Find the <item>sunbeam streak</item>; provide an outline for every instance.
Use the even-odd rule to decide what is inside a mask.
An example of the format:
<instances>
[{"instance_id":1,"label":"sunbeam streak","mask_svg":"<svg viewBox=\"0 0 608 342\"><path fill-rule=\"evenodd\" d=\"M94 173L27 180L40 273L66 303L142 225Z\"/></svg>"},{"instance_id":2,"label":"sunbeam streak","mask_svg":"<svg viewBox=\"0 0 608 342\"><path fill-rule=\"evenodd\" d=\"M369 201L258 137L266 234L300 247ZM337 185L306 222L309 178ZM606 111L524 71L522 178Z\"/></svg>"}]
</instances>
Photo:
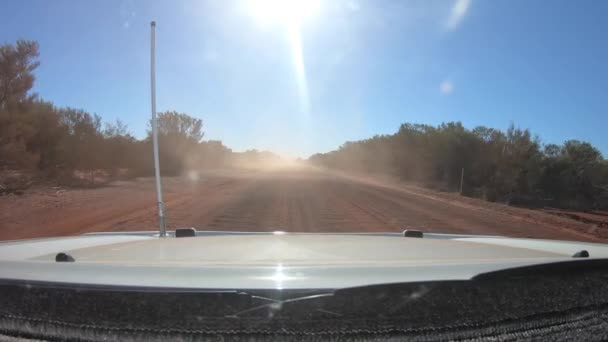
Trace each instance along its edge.
<instances>
[{"instance_id":1,"label":"sunbeam streak","mask_svg":"<svg viewBox=\"0 0 608 342\"><path fill-rule=\"evenodd\" d=\"M320 4L320 0L250 0L250 10L255 19L263 25L278 25L285 28L291 51L291 56L295 72L301 114L305 117L310 116L310 104L309 93L301 33L302 25L304 21L318 12Z\"/></svg>"},{"instance_id":2,"label":"sunbeam streak","mask_svg":"<svg viewBox=\"0 0 608 342\"><path fill-rule=\"evenodd\" d=\"M299 95L301 112L306 116L309 116L310 110L309 93L304 60L300 31L296 25L289 26L289 36L291 47L292 58L296 74L296 79Z\"/></svg>"}]
</instances>

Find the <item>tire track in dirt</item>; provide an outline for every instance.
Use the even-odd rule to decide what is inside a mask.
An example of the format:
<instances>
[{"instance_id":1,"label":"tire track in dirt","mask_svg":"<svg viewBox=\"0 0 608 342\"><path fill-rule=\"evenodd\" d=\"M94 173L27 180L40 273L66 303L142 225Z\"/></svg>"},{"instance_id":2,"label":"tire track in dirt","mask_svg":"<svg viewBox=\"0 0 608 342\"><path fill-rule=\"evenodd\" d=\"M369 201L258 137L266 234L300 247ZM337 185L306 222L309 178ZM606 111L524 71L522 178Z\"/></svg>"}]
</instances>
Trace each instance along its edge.
<instances>
[{"instance_id":1,"label":"tire track in dirt","mask_svg":"<svg viewBox=\"0 0 608 342\"><path fill-rule=\"evenodd\" d=\"M487 210L474 210L470 208L435 199L425 196L421 197L410 192L380 187L369 186L361 187L362 191L370 192L377 199L376 203L383 203L382 207L403 221L403 213L415 213L424 217L423 221L417 219L419 229L431 232L445 232L477 234L501 235L523 237L539 238L549 236L553 238L574 239L589 238L589 235L558 227L531 222L521 217L505 215ZM391 205L395 208L401 208L401 213L397 210L390 210Z\"/></svg>"},{"instance_id":2,"label":"tire track in dirt","mask_svg":"<svg viewBox=\"0 0 608 342\"><path fill-rule=\"evenodd\" d=\"M184 227L212 230L334 232L396 232L405 229L418 229L428 232L463 233L594 241L598 237L570 229L566 224L556 225L554 216L546 214L547 219L530 220L523 216L527 211L509 207L502 210L471 202L463 203L434 197L429 193L419 194L400 186L390 187L327 173L308 170L285 170L261 172L229 172L207 175L205 179L197 182L185 179L163 179L169 229ZM64 196L51 196L47 193L34 194L15 199L0 198L0 239L9 239L74 234L97 231L157 230L157 214L153 180L147 180L122 183L112 187L90 190L69 190ZM522 215L511 214L521 211Z\"/></svg>"},{"instance_id":3,"label":"tire track in dirt","mask_svg":"<svg viewBox=\"0 0 608 342\"><path fill-rule=\"evenodd\" d=\"M294 177L280 174L260 178L234 201L228 203L211 214L213 218L206 227L211 229L256 230L270 231L275 230L298 231L398 231L408 227L419 227L420 222L437 223L433 216L383 197L368 189L368 185L355 184L346 179L329 177L319 174L304 174Z\"/></svg>"},{"instance_id":4,"label":"tire track in dirt","mask_svg":"<svg viewBox=\"0 0 608 342\"><path fill-rule=\"evenodd\" d=\"M260 177L255 180L255 184L227 205L212 213L213 218L207 228L215 229L271 231L276 230L316 232L314 231L369 231L400 231L404 229L418 229L429 232L460 233L572 239L589 239L590 236L557 227L548 227L507 215L494 214L488 210L474 210L470 205L464 206L456 205L399 189L393 189L320 173L295 172L297 173L274 173Z\"/></svg>"},{"instance_id":5,"label":"tire track in dirt","mask_svg":"<svg viewBox=\"0 0 608 342\"><path fill-rule=\"evenodd\" d=\"M2 221L8 223L0 226L0 240L79 234L97 231L115 231L156 230L158 226L158 214L153 181L148 179L140 183L136 181L124 182L117 186L85 190L70 190L60 197L50 196L46 193L36 193L27 197L12 199L1 199L0 206L4 216ZM193 226L182 222L192 222L186 211L194 205L197 213L217 206L231 194L240 192L249 183L248 179L218 177L199 182L192 182L179 179L163 179L165 192L164 197L169 227L182 226ZM208 201L200 200L200 193L209 194Z\"/></svg>"},{"instance_id":6,"label":"tire track in dirt","mask_svg":"<svg viewBox=\"0 0 608 342\"><path fill-rule=\"evenodd\" d=\"M488 202L473 198L459 196L453 193L438 192L409 184L403 184L390 179L379 180L368 177L331 172L331 173L358 183L366 184L379 189L382 193L389 192L405 193L415 203L426 204L416 210L425 210L432 206L437 206L452 211L459 208L457 213L452 212L453 218L464 217L459 223L458 227L447 227L448 231L454 229L463 229L464 234L477 231L478 225L472 224L476 219L482 219L481 223L483 231L498 224L502 227L492 234L504 235L515 234L522 237L521 232L527 230L538 233L530 235L530 237L544 236L567 237L571 239L577 239L603 241L608 237L608 231L603 229L604 225L600 222L585 222L585 220L576 219L564 220L561 217L546 215L546 211L514 207L499 203ZM588 215L585 213L577 213L577 215ZM435 225L431 227L442 227Z\"/></svg>"}]
</instances>

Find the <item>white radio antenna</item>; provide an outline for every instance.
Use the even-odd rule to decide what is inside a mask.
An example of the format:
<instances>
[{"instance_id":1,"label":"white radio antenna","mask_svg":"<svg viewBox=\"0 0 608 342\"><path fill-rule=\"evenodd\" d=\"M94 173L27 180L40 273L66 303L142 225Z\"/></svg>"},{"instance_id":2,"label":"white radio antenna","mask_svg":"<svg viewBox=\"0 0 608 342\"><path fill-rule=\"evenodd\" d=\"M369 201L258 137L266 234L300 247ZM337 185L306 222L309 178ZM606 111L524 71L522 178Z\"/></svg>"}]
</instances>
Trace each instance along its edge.
<instances>
[{"instance_id":1,"label":"white radio antenna","mask_svg":"<svg viewBox=\"0 0 608 342\"><path fill-rule=\"evenodd\" d=\"M162 195L161 180L160 175L159 162L158 139L157 117L156 108L155 65L155 30L156 24L154 20L151 23L151 79L151 100L152 122L153 145L155 174L159 221L159 233L160 237L166 237L166 232L165 213Z\"/></svg>"}]
</instances>

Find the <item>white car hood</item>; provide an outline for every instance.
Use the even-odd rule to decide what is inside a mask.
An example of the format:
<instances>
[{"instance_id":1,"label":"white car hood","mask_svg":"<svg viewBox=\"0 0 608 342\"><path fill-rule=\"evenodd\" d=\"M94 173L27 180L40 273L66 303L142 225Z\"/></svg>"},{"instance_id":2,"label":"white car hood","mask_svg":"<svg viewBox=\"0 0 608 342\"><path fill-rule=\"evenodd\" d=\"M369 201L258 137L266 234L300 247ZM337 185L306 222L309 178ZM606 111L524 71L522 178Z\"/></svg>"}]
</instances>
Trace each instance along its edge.
<instances>
[{"instance_id":1,"label":"white car hood","mask_svg":"<svg viewBox=\"0 0 608 342\"><path fill-rule=\"evenodd\" d=\"M425 234L423 238L408 238L398 234L326 234L199 232L197 237L179 238L172 237L160 238L153 233L106 233L72 237L0 242L0 279L116 286L186 288L208 289L309 288L340 288L387 283L444 280L467 280L481 273L522 266L561 261L576 262L582 260L571 256L584 249L593 258L608 258L608 246L603 244L481 236ZM57 253L64 253L73 258L74 262L56 262Z\"/></svg>"}]
</instances>

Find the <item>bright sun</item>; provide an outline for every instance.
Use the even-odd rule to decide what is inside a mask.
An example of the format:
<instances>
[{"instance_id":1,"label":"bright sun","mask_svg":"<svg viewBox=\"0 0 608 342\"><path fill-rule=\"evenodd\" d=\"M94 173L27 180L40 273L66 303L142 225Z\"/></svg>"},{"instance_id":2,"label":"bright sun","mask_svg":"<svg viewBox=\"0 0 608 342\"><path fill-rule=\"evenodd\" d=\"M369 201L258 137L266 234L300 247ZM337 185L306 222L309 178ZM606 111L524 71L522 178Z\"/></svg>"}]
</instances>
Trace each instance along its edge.
<instances>
[{"instance_id":1,"label":"bright sun","mask_svg":"<svg viewBox=\"0 0 608 342\"><path fill-rule=\"evenodd\" d=\"M261 24L267 25L279 23L291 26L292 25L299 26L303 21L312 16L318 11L320 0L249 0L252 14Z\"/></svg>"},{"instance_id":2,"label":"bright sun","mask_svg":"<svg viewBox=\"0 0 608 342\"><path fill-rule=\"evenodd\" d=\"M310 109L307 78L306 75L304 55L301 36L301 30L303 22L319 12L320 0L249 0L249 11L258 23L264 26L282 25L285 30L291 47L292 59L294 67L300 102L301 113L308 117Z\"/></svg>"}]
</instances>

